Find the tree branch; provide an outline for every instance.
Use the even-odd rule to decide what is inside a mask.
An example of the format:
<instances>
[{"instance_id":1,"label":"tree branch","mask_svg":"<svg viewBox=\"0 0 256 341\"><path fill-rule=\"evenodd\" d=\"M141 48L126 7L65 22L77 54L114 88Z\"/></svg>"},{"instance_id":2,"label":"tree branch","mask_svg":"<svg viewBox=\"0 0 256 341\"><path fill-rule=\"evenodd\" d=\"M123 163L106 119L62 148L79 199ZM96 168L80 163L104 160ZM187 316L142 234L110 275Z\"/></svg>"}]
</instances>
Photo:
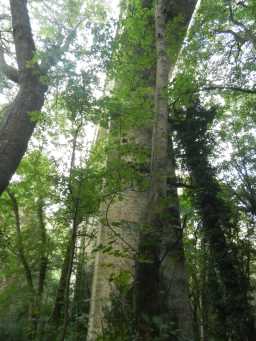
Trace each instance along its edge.
<instances>
[{"instance_id":1,"label":"tree branch","mask_svg":"<svg viewBox=\"0 0 256 341\"><path fill-rule=\"evenodd\" d=\"M46 57L43 61L40 67L42 72L45 74L52 66L56 65L60 58L68 49L76 34L77 30L79 26L82 22L84 20L80 20L74 28L70 30L69 34L68 35L65 40L63 38L63 41L59 44L58 45L51 48L46 51Z\"/></svg>"},{"instance_id":2,"label":"tree branch","mask_svg":"<svg viewBox=\"0 0 256 341\"><path fill-rule=\"evenodd\" d=\"M238 33L230 29L225 29L227 30L217 30L213 31L216 33L223 34L231 34L234 38L237 43L243 45L247 40Z\"/></svg>"},{"instance_id":3,"label":"tree branch","mask_svg":"<svg viewBox=\"0 0 256 341\"><path fill-rule=\"evenodd\" d=\"M0 46L0 71L10 80L16 83L19 83L19 73L17 69L7 64L5 59L3 50Z\"/></svg>"},{"instance_id":4,"label":"tree branch","mask_svg":"<svg viewBox=\"0 0 256 341\"><path fill-rule=\"evenodd\" d=\"M247 42L245 41L250 41L253 45L255 49L256 47L256 37L246 25L239 21L235 18L231 2L232 1L228 0L229 14L229 18L232 23L233 24L242 29L242 33L244 34L244 37L241 37L241 34L236 33L231 30L228 30L230 34L232 32L233 35L237 37L242 41Z\"/></svg>"},{"instance_id":5,"label":"tree branch","mask_svg":"<svg viewBox=\"0 0 256 341\"><path fill-rule=\"evenodd\" d=\"M231 2L232 1L228 0L229 16L230 21L237 26L241 28L245 31L247 32L248 30L248 28L241 22L235 19L235 18Z\"/></svg>"},{"instance_id":6,"label":"tree branch","mask_svg":"<svg viewBox=\"0 0 256 341\"><path fill-rule=\"evenodd\" d=\"M227 91L233 91L250 94L256 94L256 88L250 88L252 89L247 88L243 88L238 86L226 85L208 85L210 86L206 86L200 89L202 91L220 90Z\"/></svg>"}]
</instances>

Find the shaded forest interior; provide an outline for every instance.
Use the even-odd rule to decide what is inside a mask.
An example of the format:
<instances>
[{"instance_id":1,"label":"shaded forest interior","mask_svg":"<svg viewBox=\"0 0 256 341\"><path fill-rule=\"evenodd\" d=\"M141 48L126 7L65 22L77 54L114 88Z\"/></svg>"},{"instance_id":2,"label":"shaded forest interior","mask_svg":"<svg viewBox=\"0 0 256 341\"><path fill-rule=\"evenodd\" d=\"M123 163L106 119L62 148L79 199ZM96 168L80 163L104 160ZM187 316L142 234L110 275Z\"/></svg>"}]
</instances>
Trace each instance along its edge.
<instances>
[{"instance_id":1,"label":"shaded forest interior","mask_svg":"<svg viewBox=\"0 0 256 341\"><path fill-rule=\"evenodd\" d=\"M46 0L0 0L1 9L0 18L0 341L256 341L256 335L256 82L256 1L252 0L58 0L53 2Z\"/></svg>"}]
</instances>

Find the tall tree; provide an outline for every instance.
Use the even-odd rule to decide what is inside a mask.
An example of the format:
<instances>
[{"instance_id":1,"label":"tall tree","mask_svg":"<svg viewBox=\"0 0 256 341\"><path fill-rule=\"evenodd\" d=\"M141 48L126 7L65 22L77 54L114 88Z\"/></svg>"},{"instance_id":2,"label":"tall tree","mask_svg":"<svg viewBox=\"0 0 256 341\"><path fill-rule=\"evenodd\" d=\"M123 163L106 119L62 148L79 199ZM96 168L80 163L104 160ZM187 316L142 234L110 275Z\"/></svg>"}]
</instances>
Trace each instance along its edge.
<instances>
[{"instance_id":1,"label":"tall tree","mask_svg":"<svg viewBox=\"0 0 256 341\"><path fill-rule=\"evenodd\" d=\"M37 63L32 61L36 51L31 29L27 6L27 1L23 0L11 0L10 3L12 19L13 36L14 40L18 67L18 71L5 66L4 70L9 78L19 84L19 91L15 99L8 108L5 114L4 120L1 125L0 136L0 194L4 191L8 184L19 163L27 148L27 144L33 131L35 124L29 114L41 110L44 100L44 95L47 89L46 85L41 81L41 72ZM12 70L11 75L9 70Z\"/></svg>"},{"instance_id":2,"label":"tall tree","mask_svg":"<svg viewBox=\"0 0 256 341\"><path fill-rule=\"evenodd\" d=\"M12 176L16 170L27 148L28 143L36 125L38 114L42 109L46 92L48 88L47 76L50 68L57 63L70 44L76 32L77 26L71 29L66 37L61 39L57 44L50 46L44 54L43 60L39 66L36 47L33 37L28 9L27 0L10 0L10 4L12 24L12 31L16 60L18 66L18 70L7 64L4 55L5 51L3 43L1 40L0 53L0 71L10 80L16 83L19 89L15 98L7 107L4 111L2 121L0 127L0 195L7 187Z\"/></svg>"},{"instance_id":3,"label":"tall tree","mask_svg":"<svg viewBox=\"0 0 256 341\"><path fill-rule=\"evenodd\" d=\"M139 339L144 340L153 340L157 333L152 326L153 317L161 314L160 285L164 283L166 289L169 313L174 314L172 319L176 324L176 330L180 339L193 339L192 319L189 305L183 252L181 227L179 217L179 209L176 189L172 188L168 191L168 178L175 182L175 164L169 134L168 86L171 67L174 67L182 42L180 41L174 56L168 56L167 30L168 24L173 23L181 16L183 17L182 23L175 28L183 31L183 39L197 1L168 2L159 0L155 6L155 36L157 57L155 93L155 111L152 140L151 165L151 176L150 195L148 207L148 218L146 222L146 227L140 236L139 247L139 258L137 263L136 294ZM170 339L173 331L169 330Z\"/></svg>"},{"instance_id":4,"label":"tall tree","mask_svg":"<svg viewBox=\"0 0 256 341\"><path fill-rule=\"evenodd\" d=\"M195 187L194 196L199 211L202 218L205 240L210 250L215 269L212 273L215 278L215 282L218 287L221 298L216 304L219 317L219 324L216 336L224 340L231 338L233 340L253 340L254 336L254 322L251 305L249 301L249 285L248 278L245 272L239 252L238 247L235 243L234 238L237 228L237 224L234 213L228 203L223 199L221 187L216 179L213 169L208 160L211 148L208 130L210 124L215 116L215 110L205 110L198 103L192 107L188 108L184 111L176 112L178 136L185 151L186 159L188 168L191 173L192 183Z\"/></svg>"}]
</instances>

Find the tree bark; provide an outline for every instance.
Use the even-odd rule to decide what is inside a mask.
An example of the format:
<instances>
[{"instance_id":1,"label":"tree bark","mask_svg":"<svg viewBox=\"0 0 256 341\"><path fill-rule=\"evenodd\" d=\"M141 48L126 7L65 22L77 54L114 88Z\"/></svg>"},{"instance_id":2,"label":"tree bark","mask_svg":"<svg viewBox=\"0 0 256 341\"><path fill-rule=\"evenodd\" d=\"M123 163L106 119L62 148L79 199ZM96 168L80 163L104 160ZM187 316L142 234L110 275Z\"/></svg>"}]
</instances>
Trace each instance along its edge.
<instances>
[{"instance_id":1,"label":"tree bark","mask_svg":"<svg viewBox=\"0 0 256 341\"><path fill-rule=\"evenodd\" d=\"M80 240L80 247L78 253L78 261L76 271L76 276L74 288L74 295L72 303L72 318L76 326L76 339L80 341L86 339L86 335L88 330L87 319L84 317L89 314L89 309L90 287L90 274L88 270L86 251L86 241L87 223L82 228L82 232L83 236Z\"/></svg>"},{"instance_id":2,"label":"tree bark","mask_svg":"<svg viewBox=\"0 0 256 341\"><path fill-rule=\"evenodd\" d=\"M33 132L36 122L31 118L31 114L40 111L44 102L44 95L48 87L42 83L40 77L41 75L38 64L34 61L32 61L36 51L32 35L30 22L27 7L27 1L23 0L10 0L12 20L13 35L15 46L18 68L19 91L14 101L10 104L5 113L3 121L0 127L0 194L5 190L8 184L27 148L28 142ZM13 71L10 79L14 80Z\"/></svg>"},{"instance_id":3,"label":"tree bark","mask_svg":"<svg viewBox=\"0 0 256 341\"><path fill-rule=\"evenodd\" d=\"M167 177L175 178L175 168L172 147L169 137L168 85L171 66L167 51L167 23L178 15L183 15L185 19L185 28L188 24L194 9L196 1L169 2L162 0L157 0L155 7L155 33L157 57L155 95L155 114L152 139L151 168L151 182L150 195L146 225L140 236L139 249L139 258L137 264L136 289L136 304L138 324L138 340L153 340L159 333L158 326L154 327L154 318L163 315L162 298L160 294L162 286L165 292L167 303L167 310L171 311L172 319L176 324L179 339L194 340L192 316L189 304L187 282L186 278L179 212L177 190L171 187L168 194ZM172 339L171 330L168 339ZM165 323L163 316L161 323Z\"/></svg>"},{"instance_id":4,"label":"tree bark","mask_svg":"<svg viewBox=\"0 0 256 341\"><path fill-rule=\"evenodd\" d=\"M56 64L61 56L68 48L76 32L78 24L70 32L63 43L52 48L48 52L49 57L46 57L43 61L40 68L35 58L36 52L35 44L33 39L27 5L27 0L10 0L13 34L18 70L8 65L5 60L3 48L0 45L0 71L4 73L6 77L19 85L19 89L15 98L5 111L3 120L0 124L0 196L7 187L21 160L27 149L27 145L36 125L36 113L40 112L44 103L44 97L48 87L42 76L46 75L50 67ZM50 57L54 55L54 59Z\"/></svg>"},{"instance_id":5,"label":"tree bark","mask_svg":"<svg viewBox=\"0 0 256 341\"><path fill-rule=\"evenodd\" d=\"M40 302L42 297L44 290L45 281L47 272L48 261L47 248L47 233L44 219L43 204L42 199L38 199L40 200L38 204L37 212L39 223L40 234L41 244L39 269L38 288L38 295Z\"/></svg>"},{"instance_id":6,"label":"tree bark","mask_svg":"<svg viewBox=\"0 0 256 341\"><path fill-rule=\"evenodd\" d=\"M116 294L113 288L113 283L109 280L124 270L134 274L135 255L137 250L137 231L135 226L140 226L143 222L147 206L148 194L146 190L137 190L127 181L128 190L122 184L122 199L115 198L110 204L101 204L101 211L108 219L108 224L101 224L99 230L97 244L107 246L112 239L116 240L113 246L113 251L129 254L127 257L119 257L112 254L97 252L95 261L90 309L88 340L95 341L98 336L102 334L104 329L108 329L107 323L104 315L106 308L111 308L112 293ZM134 74L133 68L131 68L132 79L125 84L131 93L136 89L153 89L155 82L155 47L152 38L152 45L150 42L150 47L144 48L143 41L129 42L123 48L125 52L128 44L129 53L136 57L136 62L141 60L141 68ZM114 136L115 142L120 145L123 140L134 144L138 150L150 150L151 146L152 125L151 118L146 117L144 121L136 122L132 116L133 112L130 112L128 117L127 113L123 113L128 119L130 125L118 129L121 125L118 119L112 118L109 136ZM148 15L143 24L143 31L147 33L148 37L153 38L153 27L154 21L151 11L153 4L153 0L141 0L135 5L126 1L127 7L123 12L127 11L127 17L133 17L133 12L139 8L144 10ZM116 164L118 159L124 160L128 159L127 164L129 168L129 161L133 162L136 168L136 157L133 150L124 156L115 149L107 154L106 167L116 178L116 173L114 164ZM153 114L153 98L152 94L144 95L150 103L149 115ZM145 163L145 169L143 169L143 177L148 178L149 169L148 165L150 160L148 158ZM112 223L120 222L120 228L117 233L113 224L112 228ZM142 65L145 59L152 58L152 62ZM132 93L129 99L127 96L127 101L133 104ZM114 89L123 85L117 83L121 80L117 80ZM129 28L124 27L124 31L129 31ZM137 176L142 176L138 170ZM122 30L120 30L120 36L122 36ZM131 183L135 179L129 179Z\"/></svg>"}]
</instances>

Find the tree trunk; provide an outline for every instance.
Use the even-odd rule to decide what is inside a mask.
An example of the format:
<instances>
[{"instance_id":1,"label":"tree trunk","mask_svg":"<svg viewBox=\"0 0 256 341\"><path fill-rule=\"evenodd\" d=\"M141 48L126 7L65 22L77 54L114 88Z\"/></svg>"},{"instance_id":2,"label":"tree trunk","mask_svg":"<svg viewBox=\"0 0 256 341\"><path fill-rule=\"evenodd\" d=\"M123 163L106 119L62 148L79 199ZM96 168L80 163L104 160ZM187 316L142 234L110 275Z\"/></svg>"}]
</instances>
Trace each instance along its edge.
<instances>
[{"instance_id":1,"label":"tree trunk","mask_svg":"<svg viewBox=\"0 0 256 341\"><path fill-rule=\"evenodd\" d=\"M45 287L46 278L48 267L47 237L47 233L44 219L43 202L43 201L40 197L37 209L37 214L39 223L40 243L40 250L39 271L37 289L37 299L38 315L39 317L37 323L37 329L36 331L37 339L40 340L43 332L43 326L44 328L42 321L40 321L42 301Z\"/></svg>"},{"instance_id":2,"label":"tree trunk","mask_svg":"<svg viewBox=\"0 0 256 341\"><path fill-rule=\"evenodd\" d=\"M62 44L55 46L48 51L50 57L46 57L40 68L36 60L36 50L32 34L30 21L27 6L27 0L10 0L13 34L18 70L8 65L5 60L2 46L0 46L0 70L8 78L19 85L19 90L13 102L7 108L4 114L4 117L0 125L0 196L7 187L12 176L15 172L23 156L26 151L29 140L34 130L39 112L40 112L44 103L44 97L47 90L48 86L43 79L50 67L56 64L61 56L68 48L76 32L77 26L73 29Z\"/></svg>"},{"instance_id":3,"label":"tree trunk","mask_svg":"<svg viewBox=\"0 0 256 341\"><path fill-rule=\"evenodd\" d=\"M233 234L237 232L236 222L234 222L233 213L228 204L223 198L221 188L215 176L214 170L210 164L208 159L209 155L209 145L207 132L208 126L215 114L208 112L199 105L195 104L192 108L188 108L184 113L182 110L183 121L178 129L178 135L186 154L186 160L188 168L191 172L192 182L195 188L195 193L194 198L196 206L200 212L203 224L203 230L206 244L209 248L213 265L211 270L211 274L215 282L213 290L219 290L215 303L218 311L220 331L223 340L227 340L230 338L235 341L242 340L253 340L254 336L254 324L252 312L250 304L248 300L249 288L248 278L244 272L241 259L239 257L237 246L234 242L233 238Z\"/></svg>"},{"instance_id":4,"label":"tree trunk","mask_svg":"<svg viewBox=\"0 0 256 341\"><path fill-rule=\"evenodd\" d=\"M65 292L67 283L68 273L69 273L70 257L72 253L74 240L70 237L68 244L66 249L65 256L61 271L61 274L57 290L55 302L51 319L54 325L59 326L63 317L63 313L65 302Z\"/></svg>"},{"instance_id":5,"label":"tree trunk","mask_svg":"<svg viewBox=\"0 0 256 341\"><path fill-rule=\"evenodd\" d=\"M114 251L127 250L127 241L131 242L134 250L130 249L129 253L131 255L124 265L124 259L100 252L96 255L95 267L93 280L89 330L88 335L88 340L95 340L98 334L102 334L102 325L104 325L104 305L109 306L110 300L111 286L109 282L109 276L128 269L133 274L133 263L131 259L137 251L137 239L130 236L136 231L128 233L122 226L120 229L120 239L110 230L112 222L127 222L128 226L140 226L147 225L145 218L149 210L147 206L148 198L147 190L143 193L132 189L122 192L122 199L113 200L110 204L108 218L108 225L101 225L98 237L99 245L108 245L111 240L116 239L115 243L111 245ZM135 285L138 289L139 283L143 283L137 297L137 311L139 315L140 306L147 304L152 307L150 309L155 310L155 304L150 295L151 291L159 293L157 280L153 280L160 276L158 266L153 276L148 276L139 269L143 263L138 261L136 268L137 277ZM137 142L136 146L141 149L145 145L151 148L150 138L148 138L152 130L152 123L147 121L143 127L138 128L137 122L133 123L132 131L127 129L122 130L125 136ZM149 69L145 68L134 76L133 89L136 83L138 75L142 81L144 87L153 88L155 84L154 80L155 76L156 63ZM154 59L155 46L151 46L150 51L143 49L143 42L139 42L139 47L133 46L133 52L138 58L145 56ZM150 12L146 19L150 18L145 27L145 31L148 32L154 27L154 21L151 16ZM147 0L141 1L142 8L152 9L153 1ZM195 1L182 1L182 5L195 4ZM172 2L172 6L173 12L177 13L177 4ZM168 132L166 132L166 149L168 149ZM187 13L188 8L184 5L182 13ZM154 252L153 250L148 251L150 247L146 244L147 253ZM189 6L189 12L191 16L193 8ZM179 259L182 263L183 251ZM131 6L133 11L136 10L136 6ZM166 83L168 81L168 70L166 71L167 77ZM153 291L150 289L151 283L154 288ZM183 244L180 243L178 249ZM149 295L144 295L146 291ZM146 296L146 301L142 298ZM130 232L134 229L129 228ZM142 280L138 279L141 275ZM146 175L148 178L148 169ZM130 121L134 118L130 117Z\"/></svg>"},{"instance_id":6,"label":"tree trunk","mask_svg":"<svg viewBox=\"0 0 256 341\"><path fill-rule=\"evenodd\" d=\"M19 207L17 200L14 194L9 190L8 189L8 194L11 200L13 212L14 212L16 229L16 240L17 246L18 256L23 267L26 280L30 293L31 293L33 297L35 293L34 287L32 273L25 254L23 242L21 232L21 225Z\"/></svg>"},{"instance_id":7,"label":"tree trunk","mask_svg":"<svg viewBox=\"0 0 256 341\"><path fill-rule=\"evenodd\" d=\"M171 181L175 181L175 168L172 144L169 140L169 131L168 90L169 74L171 67L167 51L167 23L178 15L185 15L185 28L189 22L195 6L195 1L182 1L178 4L161 0L157 0L155 7L155 33L157 57L155 94L155 115L153 128L151 162L151 184L148 210L147 225L140 235L139 250L139 258L137 264L136 289L136 304L138 324L138 340L153 340L160 333L159 326L154 326L154 321L163 311L161 305L162 301L160 294L162 286L166 294L167 308L171 313L172 321L176 323L176 331L179 339L194 340L192 317L189 302L182 241L182 234L179 215L179 207L176 189L172 188L168 191L167 180L170 176ZM170 330L169 338L171 341L174 330ZM163 314L161 323L165 323Z\"/></svg>"},{"instance_id":8,"label":"tree trunk","mask_svg":"<svg viewBox=\"0 0 256 341\"><path fill-rule=\"evenodd\" d=\"M31 269L25 253L23 241L22 237L21 228L20 212L18 202L15 195L8 188L7 192L11 200L13 212L14 212L16 229L16 239L17 245L18 257L24 270L24 273L29 291L29 296L30 294L28 306L29 334L29 336L32 340L35 336L37 331L38 323L40 316L40 303L38 293L35 288Z\"/></svg>"},{"instance_id":9,"label":"tree trunk","mask_svg":"<svg viewBox=\"0 0 256 341\"><path fill-rule=\"evenodd\" d=\"M96 253L93 277L92 292L90 306L90 314L87 340L92 341L96 340L98 336L102 334L105 326L107 330L105 315L106 307L111 310L111 295L115 289L110 279L116 276L121 272L127 272L133 275L138 241L138 228L143 222L147 209L148 192L145 189L139 190L128 183L127 185L128 189L122 189L116 193L122 195L121 199L114 195L107 204L102 204L100 212L105 219L109 220L104 224L99 224L98 233L97 244L106 247L111 247L112 249L110 253L100 251ZM128 120L133 123L128 127L124 127L118 136L118 142L114 142L120 144L132 141L138 150L150 150L152 129L151 123L148 117L141 123L135 122L133 117L127 116ZM128 87L134 87L135 83L138 87L152 89L155 82L155 62L153 65L141 67L132 80L132 85L128 82ZM152 30L153 22L151 13L149 13L152 7L153 0L140 0L137 5L149 14L143 23L145 32L149 35L153 34ZM154 58L155 48L154 44L151 49L145 50L141 42L133 43L132 47L128 45L131 50L133 55L139 60L145 58ZM116 178L116 172L112 165L112 161L116 162L119 157L122 159L127 158L136 164L136 157L132 152L124 157L119 155L116 149L107 156L106 167ZM109 135L109 140L117 128L119 122L113 118L111 124ZM148 161L147 159L143 173L145 178L148 177ZM130 12L136 8L131 5L127 10L127 17L134 15ZM153 105L153 96L147 94L147 100ZM112 223L119 223L121 227L117 228ZM118 80L116 80L116 87L118 88ZM121 255L127 253L127 258ZM152 113L150 105L150 110L150 114ZM132 102L132 98L128 98Z\"/></svg>"},{"instance_id":10,"label":"tree trunk","mask_svg":"<svg viewBox=\"0 0 256 341\"><path fill-rule=\"evenodd\" d=\"M44 102L44 94L48 88L40 81L41 74L38 64L31 60L36 52L31 30L30 22L27 7L27 1L23 0L10 0L12 20L13 34L19 71L17 71L19 86L19 91L14 101L10 104L5 113L3 121L0 127L0 194L5 190L12 176L16 170L27 148L28 142L33 132L36 122L31 116L36 112L40 111Z\"/></svg>"},{"instance_id":11,"label":"tree trunk","mask_svg":"<svg viewBox=\"0 0 256 341\"><path fill-rule=\"evenodd\" d=\"M209 289L207 285L208 280L207 272L208 274L207 267L211 266L210 265L207 261L208 256L206 247L205 242L205 238L203 238L201 245L202 250L203 252L203 256L201 274L201 311L202 317L201 315L202 322L201 331L202 341L209 341L209 296L208 298L209 293Z\"/></svg>"},{"instance_id":12,"label":"tree trunk","mask_svg":"<svg viewBox=\"0 0 256 341\"><path fill-rule=\"evenodd\" d=\"M61 275L57 291L55 303L52 314L51 319L54 325L58 327L63 319L63 326L61 331L60 340L64 341L69 320L69 306L70 300L69 296L70 288L70 281L72 273L76 246L78 229L80 222L79 216L80 204L80 191L82 184L81 182L77 195L74 198L73 189L72 176L75 168L76 156L78 139L81 127L80 123L76 128L74 132L72 143L72 148L70 164L69 177L69 192L70 196L69 199L72 203L72 218L71 222L72 226L70 231L68 243L62 268Z\"/></svg>"},{"instance_id":13,"label":"tree trunk","mask_svg":"<svg viewBox=\"0 0 256 341\"><path fill-rule=\"evenodd\" d=\"M40 302L42 297L44 289L45 282L47 271L48 262L47 249L47 233L44 219L43 204L42 200L40 199L39 198L40 201L38 205L37 212L39 222L39 226L41 246L39 269L38 288L38 295L40 300Z\"/></svg>"},{"instance_id":14,"label":"tree trunk","mask_svg":"<svg viewBox=\"0 0 256 341\"><path fill-rule=\"evenodd\" d=\"M85 235L87 231L87 224L84 224L82 231L83 235L80 241L80 247L78 253L78 262L76 270L76 278L74 288L74 295L72 305L72 318L76 327L76 340L82 340L86 339L87 329L87 320L86 316L88 315L89 311L89 305L90 289L89 291L90 275L88 269L86 255L86 237Z\"/></svg>"}]
</instances>

